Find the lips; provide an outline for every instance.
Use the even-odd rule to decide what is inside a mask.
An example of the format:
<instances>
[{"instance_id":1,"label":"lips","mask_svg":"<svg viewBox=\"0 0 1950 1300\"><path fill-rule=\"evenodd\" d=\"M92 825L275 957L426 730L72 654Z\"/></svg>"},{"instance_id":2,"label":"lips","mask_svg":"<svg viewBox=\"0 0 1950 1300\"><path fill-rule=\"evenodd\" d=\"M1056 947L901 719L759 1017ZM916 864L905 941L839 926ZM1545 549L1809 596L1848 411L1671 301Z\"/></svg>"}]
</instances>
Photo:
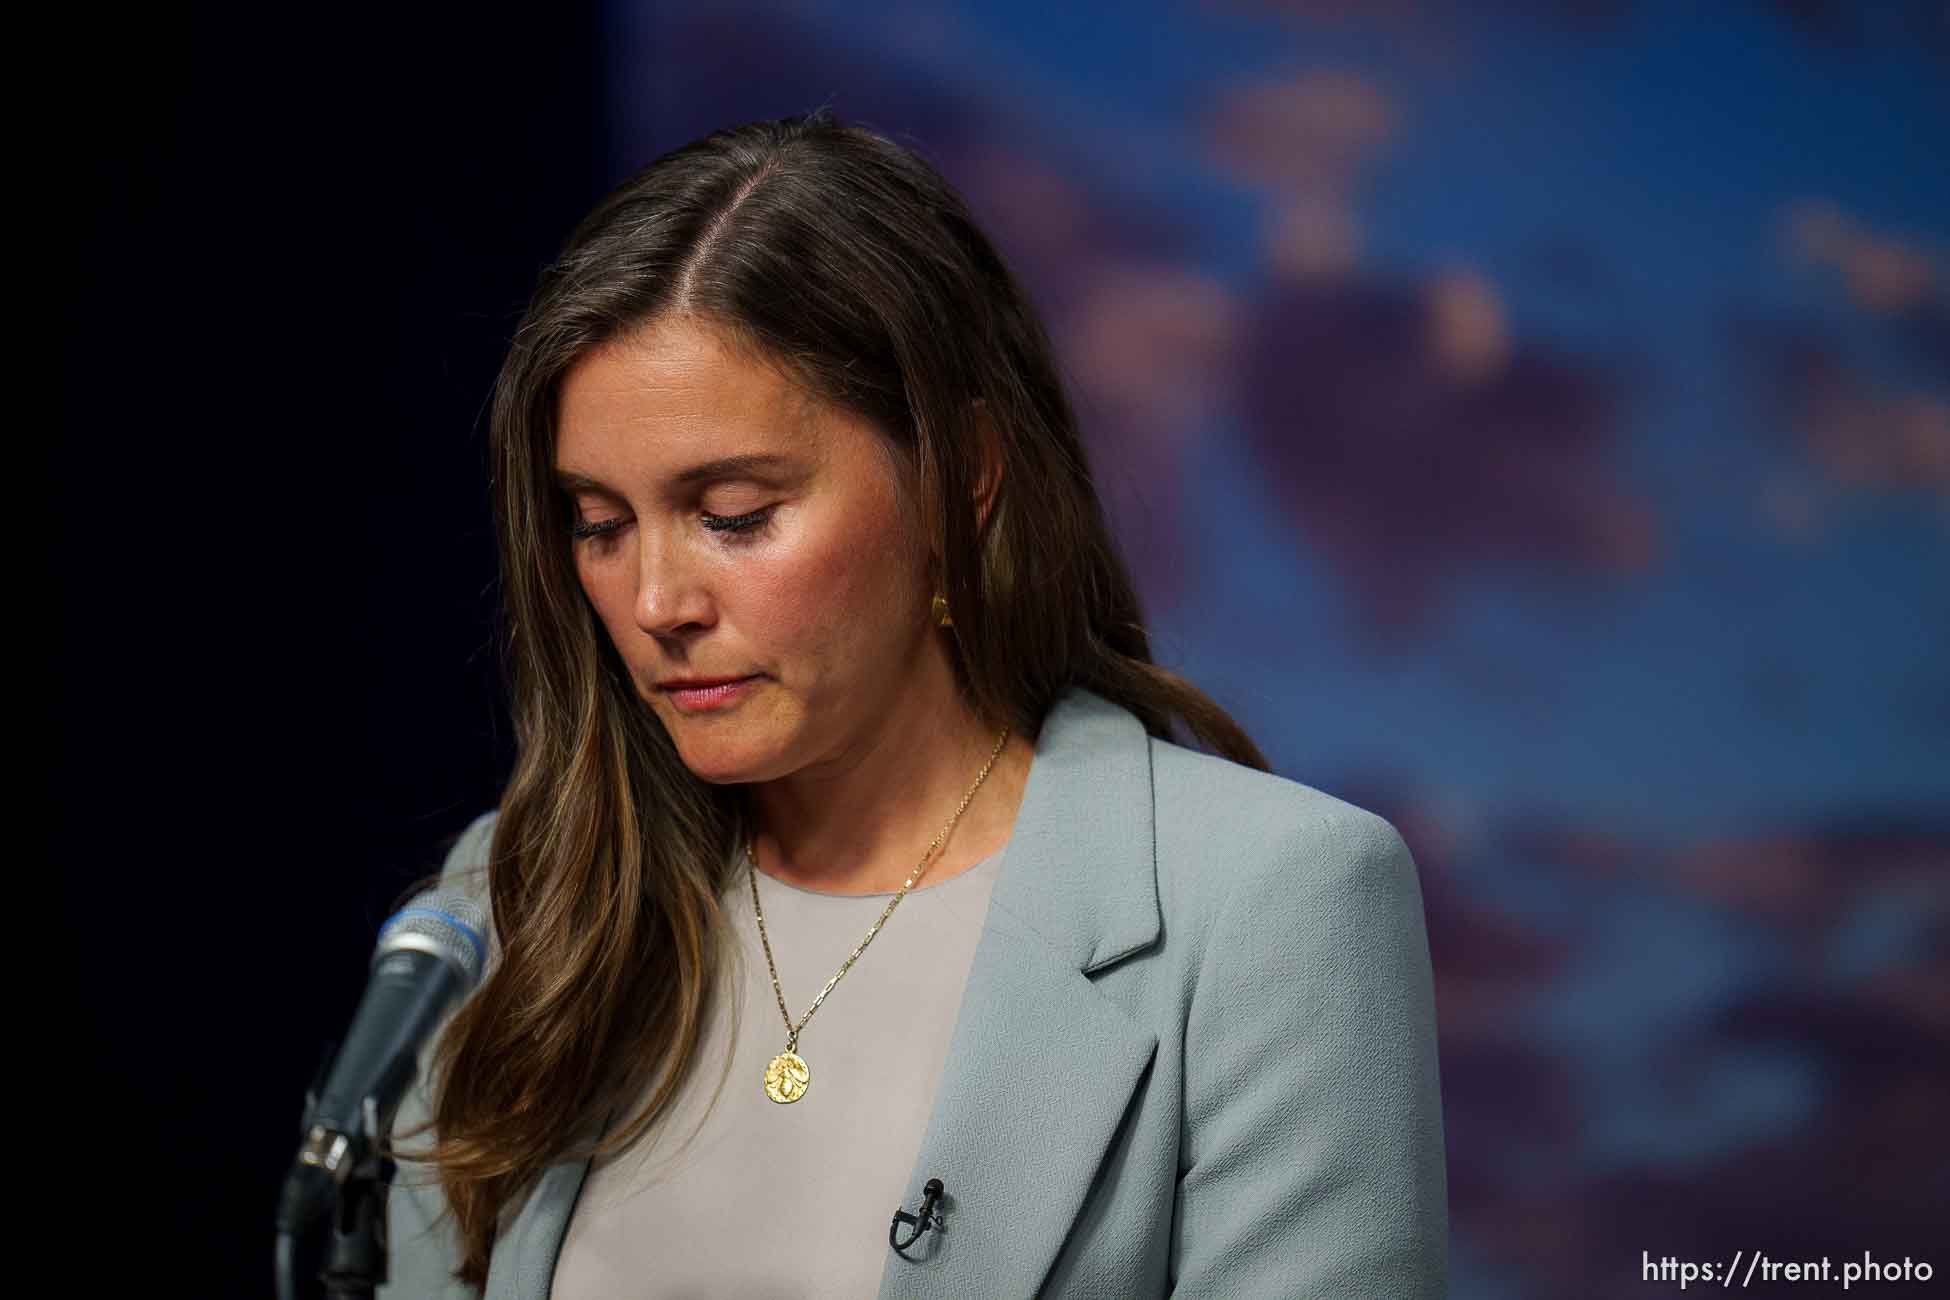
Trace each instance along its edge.
<instances>
[{"instance_id":1,"label":"lips","mask_svg":"<svg viewBox=\"0 0 1950 1300\"><path fill-rule=\"evenodd\" d=\"M717 684L691 686L681 681L665 685L661 690L676 708L688 714L726 710L733 708L754 689L759 676L753 675L743 678L721 679L690 679L695 680L714 680Z\"/></svg>"},{"instance_id":2,"label":"lips","mask_svg":"<svg viewBox=\"0 0 1950 1300\"><path fill-rule=\"evenodd\" d=\"M724 685L747 679L751 675L684 679L673 679L659 683L659 688L667 691L699 689Z\"/></svg>"}]
</instances>

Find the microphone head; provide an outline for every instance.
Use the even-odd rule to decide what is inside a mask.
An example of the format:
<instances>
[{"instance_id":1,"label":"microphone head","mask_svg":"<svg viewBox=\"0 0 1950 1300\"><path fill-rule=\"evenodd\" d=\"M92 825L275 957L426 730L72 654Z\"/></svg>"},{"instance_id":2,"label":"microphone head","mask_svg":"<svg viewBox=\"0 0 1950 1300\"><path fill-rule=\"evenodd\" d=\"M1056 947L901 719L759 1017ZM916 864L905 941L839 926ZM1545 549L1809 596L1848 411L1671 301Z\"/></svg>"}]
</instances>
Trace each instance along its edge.
<instances>
[{"instance_id":1,"label":"microphone head","mask_svg":"<svg viewBox=\"0 0 1950 1300\"><path fill-rule=\"evenodd\" d=\"M439 957L462 977L462 992L472 989L479 979L487 959L485 908L461 891L430 889L412 899L382 925L372 960L374 966L396 951L420 951Z\"/></svg>"}]
</instances>

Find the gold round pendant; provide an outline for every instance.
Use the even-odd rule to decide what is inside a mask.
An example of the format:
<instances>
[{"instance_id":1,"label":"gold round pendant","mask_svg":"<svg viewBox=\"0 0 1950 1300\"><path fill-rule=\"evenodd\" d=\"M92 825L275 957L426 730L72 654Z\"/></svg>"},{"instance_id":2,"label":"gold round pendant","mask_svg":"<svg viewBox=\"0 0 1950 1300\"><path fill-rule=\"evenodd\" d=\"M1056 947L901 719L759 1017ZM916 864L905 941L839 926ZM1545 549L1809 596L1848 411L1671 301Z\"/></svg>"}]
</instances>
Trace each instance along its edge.
<instances>
[{"instance_id":1,"label":"gold round pendant","mask_svg":"<svg viewBox=\"0 0 1950 1300\"><path fill-rule=\"evenodd\" d=\"M775 1103L789 1103L798 1100L804 1093L809 1083L809 1069L805 1061L793 1051L785 1051L774 1057L768 1065L765 1074L765 1092Z\"/></svg>"}]
</instances>

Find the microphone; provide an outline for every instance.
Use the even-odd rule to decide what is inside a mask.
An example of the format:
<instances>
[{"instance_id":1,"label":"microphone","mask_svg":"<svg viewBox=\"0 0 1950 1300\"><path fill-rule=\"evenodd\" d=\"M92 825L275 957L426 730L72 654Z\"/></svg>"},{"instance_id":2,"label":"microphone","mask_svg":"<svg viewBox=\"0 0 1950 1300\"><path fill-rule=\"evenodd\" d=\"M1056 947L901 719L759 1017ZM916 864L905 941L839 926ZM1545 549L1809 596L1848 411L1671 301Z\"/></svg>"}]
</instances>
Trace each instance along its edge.
<instances>
[{"instance_id":1,"label":"microphone","mask_svg":"<svg viewBox=\"0 0 1950 1300\"><path fill-rule=\"evenodd\" d=\"M295 1233L330 1210L343 1186L383 1133L397 1105L417 1073L419 1050L450 1005L470 992L478 981L486 961L485 909L461 892L430 890L415 897L382 926L372 959L369 984L322 1088L310 1097L302 1127L305 1135L279 1200L278 1230Z\"/></svg>"},{"instance_id":2,"label":"microphone","mask_svg":"<svg viewBox=\"0 0 1950 1300\"><path fill-rule=\"evenodd\" d=\"M933 1177L924 1186L924 1196L918 1217L903 1210L897 1210L890 1225L890 1244L896 1252L906 1257L907 1248L913 1246L923 1234L931 1228L938 1230L944 1229L943 1214L937 1203L946 1195L941 1178ZM905 1242L898 1239L898 1230L902 1223L915 1225L915 1230Z\"/></svg>"}]
</instances>

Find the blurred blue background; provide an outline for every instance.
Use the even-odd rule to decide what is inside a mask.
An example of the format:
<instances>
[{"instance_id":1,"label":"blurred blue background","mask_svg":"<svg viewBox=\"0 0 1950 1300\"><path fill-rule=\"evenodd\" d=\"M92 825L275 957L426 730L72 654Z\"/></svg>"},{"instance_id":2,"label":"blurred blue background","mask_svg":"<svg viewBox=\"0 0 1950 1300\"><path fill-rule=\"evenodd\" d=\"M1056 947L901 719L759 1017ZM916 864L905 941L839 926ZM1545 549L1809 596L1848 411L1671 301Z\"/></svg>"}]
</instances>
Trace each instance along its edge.
<instances>
[{"instance_id":1,"label":"blurred blue background","mask_svg":"<svg viewBox=\"0 0 1950 1300\"><path fill-rule=\"evenodd\" d=\"M1213 691L1287 776L1376 810L1403 830L1421 870L1438 995L1456 1297L1546 1300L1676 1293L1641 1279L1641 1257L1918 1258L1950 1263L1950 387L1950 4L1938 3L1337 0L1055 3L387 5L352 0L329 13L222 4L67 15L77 109L36 124L83 197L54 261L64 292L58 492L57 843L85 1017L74 1035L107 1094L80 1111L81 1153L56 1165L120 1270L165 1266L207 1295L269 1294L271 1208L320 1052L349 1020L379 920L499 790L513 754L493 656L495 580L482 407L536 272L605 190L656 154L723 125L825 105L920 148L963 190L1046 316L1163 661Z\"/></svg>"},{"instance_id":2,"label":"blurred blue background","mask_svg":"<svg viewBox=\"0 0 1950 1300\"><path fill-rule=\"evenodd\" d=\"M1950 212L1950 9L1943 5L1593 3L805 3L611 8L607 52L617 173L721 124L827 103L922 149L962 189L1046 313L1164 660L1211 688L1289 776L1376 809L1403 829L1423 873L1437 983L1458 1297L1644 1296L1640 1256L1943 1254L1950 1206Z\"/></svg>"}]
</instances>

